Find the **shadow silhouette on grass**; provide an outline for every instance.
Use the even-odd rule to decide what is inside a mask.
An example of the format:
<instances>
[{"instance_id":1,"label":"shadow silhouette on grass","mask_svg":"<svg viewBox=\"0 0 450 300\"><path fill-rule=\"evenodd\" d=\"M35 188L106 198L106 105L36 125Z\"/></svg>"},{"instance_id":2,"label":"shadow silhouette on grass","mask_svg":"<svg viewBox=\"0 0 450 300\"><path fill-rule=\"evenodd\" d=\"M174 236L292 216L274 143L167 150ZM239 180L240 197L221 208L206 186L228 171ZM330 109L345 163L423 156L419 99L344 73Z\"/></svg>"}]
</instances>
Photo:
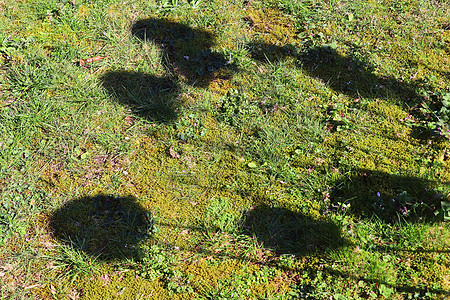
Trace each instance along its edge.
<instances>
[{"instance_id":1,"label":"shadow silhouette on grass","mask_svg":"<svg viewBox=\"0 0 450 300\"><path fill-rule=\"evenodd\" d=\"M201 29L193 28L187 25L162 19L149 18L137 21L132 25L131 30L132 35L143 42L156 44L161 49L163 61L167 62L170 71L190 85L205 87L209 85L210 81L221 76L231 76L236 69L235 65L228 62L228 59L221 53L212 49L215 44L215 36L209 31Z\"/></svg>"},{"instance_id":2,"label":"shadow silhouette on grass","mask_svg":"<svg viewBox=\"0 0 450 300\"><path fill-rule=\"evenodd\" d=\"M299 55L299 57L304 69L309 72L311 76L322 79L335 91L357 98L375 99L382 98L392 101L404 108L404 110L413 115L422 122L416 122L413 127L412 137L421 140L428 140L432 139L437 140L443 138L446 128L438 129L432 129L424 127L421 123L437 121L436 116L433 112L439 112L443 105L443 96L445 89L440 92L425 96L419 94L419 90L424 90L429 92L435 90L428 86L424 80L420 80L410 83L406 83L391 77L381 77L375 74L374 67L351 55L347 57L341 55L334 49L328 46L323 46L309 49ZM423 103L428 103L432 111L426 113L422 111ZM359 52L358 48L354 47L353 52Z\"/></svg>"},{"instance_id":3,"label":"shadow silhouette on grass","mask_svg":"<svg viewBox=\"0 0 450 300\"><path fill-rule=\"evenodd\" d=\"M129 108L135 115L147 120L159 123L167 123L177 118L176 112L177 104L175 100L179 90L178 84L169 77L161 78L140 72L124 71L113 71L105 74L100 78L104 87L109 93L120 104Z\"/></svg>"},{"instance_id":4,"label":"shadow silhouette on grass","mask_svg":"<svg viewBox=\"0 0 450 300\"><path fill-rule=\"evenodd\" d=\"M414 123L412 137L421 140L440 140L446 133L447 128L433 129L428 128L422 123L438 122L437 116L432 112L439 112L444 102L443 96L449 92L449 88L444 88L439 92L432 92L435 88L428 86L426 81L405 82L389 76L380 76L375 73L375 68L364 60L361 49L353 45L348 56L340 55L333 46L327 45L312 47L302 50L292 45L279 46L262 42L254 42L247 45L252 58L261 62L276 62L284 60L289 57L294 58L301 68L312 77L319 79L336 92L344 94L355 99L355 106L361 98L371 100L383 98L400 106L406 111L415 117ZM430 107L434 107L432 111L425 113L423 109L423 103L427 103ZM431 96L421 95L424 90L430 92ZM441 72L444 76L447 74Z\"/></svg>"},{"instance_id":5,"label":"shadow silhouette on grass","mask_svg":"<svg viewBox=\"0 0 450 300\"><path fill-rule=\"evenodd\" d=\"M166 66L166 76L159 77L141 72L122 70L107 72L100 77L102 84L111 97L121 104L130 108L135 115L153 122L164 123L171 122L177 118L176 110L181 103L177 103L177 97L181 91L181 82L194 86L207 87L212 80L225 77L231 77L236 68L233 64L229 64L225 56L211 48L215 43L213 33L200 29L195 29L183 24L162 19L150 19L138 20L132 25L130 30L133 37L137 38L140 42L157 44L162 53L162 60Z\"/></svg>"},{"instance_id":6,"label":"shadow silhouette on grass","mask_svg":"<svg viewBox=\"0 0 450 300\"><path fill-rule=\"evenodd\" d=\"M342 181L336 182L330 194L331 205L329 209L333 211L345 211L361 218L370 218L374 215L386 222L390 223L401 219L410 222L431 222L438 219L435 213L439 212L441 204L441 200L445 200L445 196L433 190L433 182L414 177L388 174L387 173L367 170L360 170L352 176Z\"/></svg>"},{"instance_id":7,"label":"shadow silhouette on grass","mask_svg":"<svg viewBox=\"0 0 450 300\"><path fill-rule=\"evenodd\" d=\"M54 236L63 243L90 256L97 257L101 260L105 261L136 257L139 253L139 245L144 241L151 238L154 229L151 215L132 197L118 197L100 194L93 197L85 197L72 200L66 203L52 214L50 218L50 228Z\"/></svg>"},{"instance_id":8,"label":"shadow silhouette on grass","mask_svg":"<svg viewBox=\"0 0 450 300\"><path fill-rule=\"evenodd\" d=\"M413 85L401 82L394 78L386 77L381 77L375 74L372 66L368 65L357 58L350 56L346 57L338 54L336 50L330 47L324 46L310 49L299 56L303 64L303 68L310 73L313 77L320 78L330 86L335 91L357 98L362 97L371 99L376 98L388 98L398 100L406 107L416 105L419 96L415 93L416 87Z\"/></svg>"},{"instance_id":9,"label":"shadow silhouette on grass","mask_svg":"<svg viewBox=\"0 0 450 300\"><path fill-rule=\"evenodd\" d=\"M265 248L273 249L278 255L285 254L292 254L301 256L325 251L338 248L343 246L345 242L341 235L341 228L327 219L320 220L295 212L285 208L275 207L271 207L265 204L261 204L246 212L243 228L244 233L250 236L254 236Z\"/></svg>"},{"instance_id":10,"label":"shadow silhouette on grass","mask_svg":"<svg viewBox=\"0 0 450 300\"><path fill-rule=\"evenodd\" d=\"M335 48L326 45L308 48L302 51L291 45L287 45L283 47L265 43L261 43L255 42L248 45L251 54L253 58L262 62L274 62L286 59L288 57L293 57L297 59L303 70L307 72L312 77L320 79L335 91L356 98L364 97L369 99L380 98L388 98L401 101L405 106L410 107L417 104L419 96L415 93L417 86L401 82L394 78L386 77L380 77L374 73L374 67L366 64L358 58L350 55L344 56L338 53ZM352 50L357 53L357 48Z\"/></svg>"}]
</instances>

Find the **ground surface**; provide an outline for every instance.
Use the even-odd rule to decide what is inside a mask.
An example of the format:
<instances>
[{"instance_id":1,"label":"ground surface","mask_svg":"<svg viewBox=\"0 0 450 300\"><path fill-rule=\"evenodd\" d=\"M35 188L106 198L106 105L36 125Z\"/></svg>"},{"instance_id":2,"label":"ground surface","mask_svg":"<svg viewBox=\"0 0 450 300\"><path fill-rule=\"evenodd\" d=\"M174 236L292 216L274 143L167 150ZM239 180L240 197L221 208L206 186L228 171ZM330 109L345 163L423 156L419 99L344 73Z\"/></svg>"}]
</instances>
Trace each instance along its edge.
<instances>
[{"instance_id":1,"label":"ground surface","mask_svg":"<svg viewBox=\"0 0 450 300\"><path fill-rule=\"evenodd\" d=\"M0 2L0 296L9 299L446 299L450 292L449 213L450 187L450 4L445 1L296 0L246 1L228 0L156 1L24 0Z\"/></svg>"}]
</instances>

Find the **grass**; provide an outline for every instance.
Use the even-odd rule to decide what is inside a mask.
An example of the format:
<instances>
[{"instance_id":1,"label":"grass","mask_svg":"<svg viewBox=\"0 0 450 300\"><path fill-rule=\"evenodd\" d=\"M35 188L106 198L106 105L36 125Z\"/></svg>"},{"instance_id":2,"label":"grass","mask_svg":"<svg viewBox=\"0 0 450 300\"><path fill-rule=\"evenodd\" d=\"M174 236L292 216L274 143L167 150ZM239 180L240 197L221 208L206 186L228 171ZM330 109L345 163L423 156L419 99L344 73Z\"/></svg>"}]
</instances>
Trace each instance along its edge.
<instances>
[{"instance_id":1,"label":"grass","mask_svg":"<svg viewBox=\"0 0 450 300\"><path fill-rule=\"evenodd\" d=\"M0 2L0 232L0 297L7 299L363 299L446 299L450 294L448 204L450 200L449 103L450 6L444 1L302 1L282 0L260 1L145 1L26 0Z\"/></svg>"}]
</instances>

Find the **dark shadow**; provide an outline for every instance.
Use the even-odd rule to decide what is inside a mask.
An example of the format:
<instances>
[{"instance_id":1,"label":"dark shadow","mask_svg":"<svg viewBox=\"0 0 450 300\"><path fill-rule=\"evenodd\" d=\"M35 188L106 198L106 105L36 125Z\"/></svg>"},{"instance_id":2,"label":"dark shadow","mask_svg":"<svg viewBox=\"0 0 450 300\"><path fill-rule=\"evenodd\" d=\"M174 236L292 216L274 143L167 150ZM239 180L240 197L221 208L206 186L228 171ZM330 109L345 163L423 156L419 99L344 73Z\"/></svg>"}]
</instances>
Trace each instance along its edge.
<instances>
[{"instance_id":1,"label":"dark shadow","mask_svg":"<svg viewBox=\"0 0 450 300\"><path fill-rule=\"evenodd\" d=\"M292 45L277 46L277 45L267 43L263 42L255 41L254 42L248 43L247 47L252 58L260 62L266 63L268 62L273 63L277 62L282 61L289 57L299 57L299 49Z\"/></svg>"},{"instance_id":2,"label":"dark shadow","mask_svg":"<svg viewBox=\"0 0 450 300\"><path fill-rule=\"evenodd\" d=\"M243 229L244 233L250 236L255 236L259 243L263 244L265 248L273 249L279 255L284 254L305 255L319 252L323 252L329 249L336 249L344 245L344 240L341 236L341 230L337 225L325 219L319 220L313 218L284 208L276 207L271 207L265 204L260 204L246 213Z\"/></svg>"},{"instance_id":3,"label":"dark shadow","mask_svg":"<svg viewBox=\"0 0 450 300\"><path fill-rule=\"evenodd\" d=\"M137 256L139 252L138 246L144 241L150 238L153 231L153 221L150 214L139 204L135 198L129 197L118 197L102 194L92 197L85 197L69 201L51 214L50 221L50 228L56 238L63 243L75 249L80 250L86 254L106 261L118 259L131 258Z\"/></svg>"},{"instance_id":4,"label":"dark shadow","mask_svg":"<svg viewBox=\"0 0 450 300\"><path fill-rule=\"evenodd\" d=\"M375 215L380 219L389 223L396 221L403 220L410 222L420 221L424 222L436 220L435 212L440 208L440 203L443 199L444 195L438 193L433 190L433 182L414 177L395 175L379 172L367 170L360 170L348 179L334 183L330 196L331 205L328 210L350 213L361 218L370 218Z\"/></svg>"},{"instance_id":5,"label":"dark shadow","mask_svg":"<svg viewBox=\"0 0 450 300\"><path fill-rule=\"evenodd\" d=\"M169 78L160 78L140 72L124 71L116 71L114 72L109 72L100 77L104 87L117 102L129 108L133 114L150 121L163 123L164 122L169 122L176 119L176 110L177 106L176 99L179 88L178 84Z\"/></svg>"},{"instance_id":6,"label":"dark shadow","mask_svg":"<svg viewBox=\"0 0 450 300\"><path fill-rule=\"evenodd\" d=\"M108 72L100 77L101 83L112 98L121 104L131 109L134 114L149 121L162 123L172 121L177 118L176 109L181 104L176 102L180 91L181 83L203 87L207 87L212 80L223 78L230 78L236 70L236 66L229 63L223 54L212 49L215 43L213 33L200 29L195 29L183 24L162 19L144 19L136 22L130 28L131 34L141 42L152 43L159 47L162 53L162 60L166 67L167 76L159 77L141 72L128 71L122 70Z\"/></svg>"},{"instance_id":7,"label":"dark shadow","mask_svg":"<svg viewBox=\"0 0 450 300\"><path fill-rule=\"evenodd\" d=\"M309 49L300 55L304 70L308 71L313 77L319 78L326 82L333 90L350 96L355 98L362 97L370 99L379 98L387 98L396 100L407 108L417 104L419 96L415 93L416 87L412 85L401 82L393 78L385 77L380 77L374 74L374 68L366 64L353 56L344 57L331 47L323 46ZM358 51L356 48L352 51Z\"/></svg>"},{"instance_id":8,"label":"dark shadow","mask_svg":"<svg viewBox=\"0 0 450 300\"><path fill-rule=\"evenodd\" d=\"M223 54L212 49L215 43L215 38L211 32L205 30L193 28L187 25L162 19L157 19L151 18L137 21L132 25L131 30L132 35L144 42L150 42L155 44L161 49L164 62L168 63L169 71L173 71L174 75L186 80L188 84L205 87L208 86L209 82L219 76L231 76L236 67L232 64L229 64L227 59ZM226 71L227 75L218 71ZM212 76L207 76L213 73L216 73Z\"/></svg>"},{"instance_id":9,"label":"dark shadow","mask_svg":"<svg viewBox=\"0 0 450 300\"><path fill-rule=\"evenodd\" d=\"M294 57L305 71L307 71L312 77L322 79L332 90L357 98L362 97L370 99L377 98L388 98L398 100L410 107L416 104L419 96L415 93L416 86L403 83L395 79L387 77L380 77L374 74L374 68L366 64L359 59L353 56L342 56L332 47L324 45L325 46L312 47L302 51L291 45L281 46L255 42L248 45L253 58L262 62L274 62L286 59L288 57ZM358 50L355 46L351 53L358 52Z\"/></svg>"},{"instance_id":10,"label":"dark shadow","mask_svg":"<svg viewBox=\"0 0 450 300\"><path fill-rule=\"evenodd\" d=\"M403 82L395 78L375 75L375 68L364 61L363 51L353 45L347 57L338 53L335 48L328 45L313 47L301 50L292 45L279 46L261 42L254 42L247 45L252 58L261 62L276 62L291 58L295 59L299 66L312 77L322 80L333 90L356 99L362 98L372 100L383 98L398 104L415 117L416 121L412 125L414 130L412 137L421 140L438 140L442 138L444 133L438 130L433 130L424 127L421 123L437 122L436 116L431 112L438 112L442 106L443 96L449 88L445 88L431 96L425 96L419 91L433 91L434 89L425 82L419 80L409 83ZM433 111L423 114L422 103L428 103ZM442 72L443 76L448 75Z\"/></svg>"}]
</instances>

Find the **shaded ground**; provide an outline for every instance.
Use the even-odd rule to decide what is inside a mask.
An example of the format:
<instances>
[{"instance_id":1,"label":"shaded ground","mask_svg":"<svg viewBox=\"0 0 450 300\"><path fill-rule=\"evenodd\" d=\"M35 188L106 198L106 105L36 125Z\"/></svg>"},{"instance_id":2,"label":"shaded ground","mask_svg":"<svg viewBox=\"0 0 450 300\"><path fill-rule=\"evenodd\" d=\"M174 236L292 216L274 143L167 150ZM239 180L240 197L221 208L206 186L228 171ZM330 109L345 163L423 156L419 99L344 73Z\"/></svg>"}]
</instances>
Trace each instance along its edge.
<instances>
[{"instance_id":1,"label":"shaded ground","mask_svg":"<svg viewBox=\"0 0 450 300\"><path fill-rule=\"evenodd\" d=\"M177 97L180 91L182 82L191 85L207 87L210 81L218 77L231 76L235 69L234 65L228 63L224 55L211 49L215 42L211 32L199 29L194 29L187 25L162 19L143 19L134 23L130 29L132 36L145 43L154 43L161 51L161 61L165 62L167 76L159 77L141 72L118 70L108 71L100 77L101 82L112 98L122 105L129 107L134 114L150 121L162 123L172 121L177 118L176 109L181 104L177 102Z\"/></svg>"},{"instance_id":2,"label":"shaded ground","mask_svg":"<svg viewBox=\"0 0 450 300\"><path fill-rule=\"evenodd\" d=\"M321 220L317 220L305 215L284 208L276 207L271 207L265 204L261 204L246 212L243 228L245 233L254 237L267 248L274 249L277 254L285 254L304 255L338 248L344 245L344 240L341 235L341 229L335 224L325 219Z\"/></svg>"},{"instance_id":3,"label":"shaded ground","mask_svg":"<svg viewBox=\"0 0 450 300\"><path fill-rule=\"evenodd\" d=\"M262 62L267 61L275 62L290 57L297 59L302 68L309 73L312 77L319 78L335 91L341 93L357 98L362 97L369 99L390 97L390 99L399 100L409 108L416 103L418 96L415 92L417 86L401 82L393 78L381 77L374 73L374 67L364 62L351 54L355 52L359 52L357 48L351 50L349 56L344 56L338 53L335 48L328 45L313 47L302 50L290 45L282 47L270 44L254 42L248 45L253 58Z\"/></svg>"},{"instance_id":4,"label":"shaded ground","mask_svg":"<svg viewBox=\"0 0 450 300\"><path fill-rule=\"evenodd\" d=\"M360 170L351 177L343 181L336 183L330 194L332 204L330 208L333 212L339 210L353 214L359 217L371 218L374 215L383 220L389 223L400 220L399 218L410 221L438 221L442 219L439 215L441 207L441 200L445 199L444 195L432 189L433 182L414 177L396 175L367 170Z\"/></svg>"},{"instance_id":5,"label":"shaded ground","mask_svg":"<svg viewBox=\"0 0 450 300\"><path fill-rule=\"evenodd\" d=\"M105 74L101 77L102 84L110 94L118 103L127 107L136 115L147 120L161 123L168 122L177 119L176 109L177 105L176 98L179 88L178 84L168 77L161 78L140 72L127 71L122 70L118 71L112 71Z\"/></svg>"},{"instance_id":6,"label":"shaded ground","mask_svg":"<svg viewBox=\"0 0 450 300\"><path fill-rule=\"evenodd\" d=\"M138 254L138 245L147 239L150 238L153 232L153 224L150 213L141 207L135 198L127 197L118 197L107 195L98 195L93 197L85 197L72 200L66 203L52 214L50 218L50 228L56 238L65 244L94 257L98 257L102 260L110 260L128 258L132 257Z\"/></svg>"}]
</instances>

